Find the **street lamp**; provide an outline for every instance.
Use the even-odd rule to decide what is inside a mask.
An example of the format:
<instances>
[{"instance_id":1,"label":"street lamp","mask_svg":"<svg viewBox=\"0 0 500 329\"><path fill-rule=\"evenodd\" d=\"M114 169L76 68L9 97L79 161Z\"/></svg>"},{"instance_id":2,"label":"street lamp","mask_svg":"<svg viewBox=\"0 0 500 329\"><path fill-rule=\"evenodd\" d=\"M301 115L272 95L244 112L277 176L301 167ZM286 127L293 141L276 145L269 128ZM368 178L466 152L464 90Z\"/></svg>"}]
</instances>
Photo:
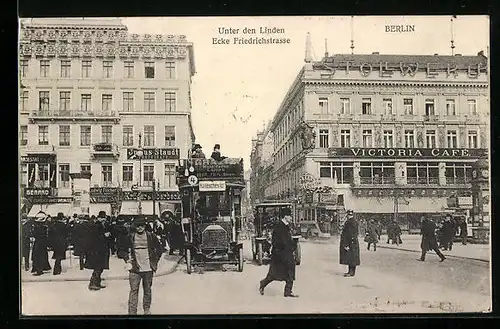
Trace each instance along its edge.
<instances>
[{"instance_id":1,"label":"street lamp","mask_svg":"<svg viewBox=\"0 0 500 329\"><path fill-rule=\"evenodd\" d=\"M139 159L140 164L139 173L139 187L142 187L142 158L144 154L143 151L141 142L142 136L141 132L140 134L139 132L139 142L138 151L137 149L136 155ZM138 193L139 205L139 215L143 214L142 213L142 204L141 195L141 191L140 188Z\"/></svg>"}]
</instances>

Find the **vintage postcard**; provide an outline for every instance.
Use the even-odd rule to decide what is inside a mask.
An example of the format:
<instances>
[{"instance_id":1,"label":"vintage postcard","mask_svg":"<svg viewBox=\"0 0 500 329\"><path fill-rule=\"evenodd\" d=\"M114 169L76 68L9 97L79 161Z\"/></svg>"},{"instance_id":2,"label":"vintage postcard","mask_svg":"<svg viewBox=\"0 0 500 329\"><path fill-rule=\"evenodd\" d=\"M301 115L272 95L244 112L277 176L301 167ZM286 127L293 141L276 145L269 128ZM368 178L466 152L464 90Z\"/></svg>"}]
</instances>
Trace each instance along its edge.
<instances>
[{"instance_id":1,"label":"vintage postcard","mask_svg":"<svg viewBox=\"0 0 500 329\"><path fill-rule=\"evenodd\" d=\"M21 315L166 315L221 314L432 313L491 312L490 160L489 16L283 16L279 17L211 17L19 18L19 195Z\"/></svg>"}]
</instances>

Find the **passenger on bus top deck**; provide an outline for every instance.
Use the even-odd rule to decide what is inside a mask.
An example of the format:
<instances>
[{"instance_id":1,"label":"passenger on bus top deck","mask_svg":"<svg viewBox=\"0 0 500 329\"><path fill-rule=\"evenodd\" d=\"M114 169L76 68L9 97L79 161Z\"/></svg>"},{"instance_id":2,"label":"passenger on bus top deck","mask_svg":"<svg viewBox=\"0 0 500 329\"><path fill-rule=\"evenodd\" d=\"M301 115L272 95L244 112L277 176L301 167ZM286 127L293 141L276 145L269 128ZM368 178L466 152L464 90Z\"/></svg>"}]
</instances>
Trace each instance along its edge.
<instances>
[{"instance_id":1,"label":"passenger on bus top deck","mask_svg":"<svg viewBox=\"0 0 500 329\"><path fill-rule=\"evenodd\" d=\"M199 158L204 159L206 158L204 152L203 154L202 148L200 144L195 144L192 150L192 153L191 157L194 158Z\"/></svg>"},{"instance_id":2,"label":"passenger on bus top deck","mask_svg":"<svg viewBox=\"0 0 500 329\"><path fill-rule=\"evenodd\" d=\"M220 148L220 144L215 144L213 151L211 155L211 158L217 161L221 161L227 158L228 157L222 156L221 157Z\"/></svg>"}]
</instances>

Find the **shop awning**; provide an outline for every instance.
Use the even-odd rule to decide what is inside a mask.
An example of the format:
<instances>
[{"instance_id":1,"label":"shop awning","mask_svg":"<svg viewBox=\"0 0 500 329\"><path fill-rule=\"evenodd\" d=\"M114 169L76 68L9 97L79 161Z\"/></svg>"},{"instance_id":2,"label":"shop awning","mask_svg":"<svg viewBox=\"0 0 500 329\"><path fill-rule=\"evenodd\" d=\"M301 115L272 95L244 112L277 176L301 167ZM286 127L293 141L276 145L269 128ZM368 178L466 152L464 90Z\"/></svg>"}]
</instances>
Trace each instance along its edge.
<instances>
[{"instance_id":1,"label":"shop awning","mask_svg":"<svg viewBox=\"0 0 500 329\"><path fill-rule=\"evenodd\" d=\"M68 203L58 203L54 204L42 205L37 204L33 205L28 214L28 217L34 217L41 211L45 212L46 214L52 216L50 217L55 217L60 212L61 212L66 216L71 216L73 213L72 204Z\"/></svg>"},{"instance_id":2,"label":"shop awning","mask_svg":"<svg viewBox=\"0 0 500 329\"><path fill-rule=\"evenodd\" d=\"M138 201L123 201L121 207L120 211L120 215L138 215L139 213L139 205ZM153 215L153 201L142 201L142 214L145 215ZM158 202L155 202L156 209L156 215L159 216L160 214L160 210Z\"/></svg>"},{"instance_id":3,"label":"shop awning","mask_svg":"<svg viewBox=\"0 0 500 329\"><path fill-rule=\"evenodd\" d=\"M356 213L394 213L394 198L378 198L374 197L370 198L354 198L346 200L346 209L351 209ZM404 200L400 200L398 206L398 213L414 213L427 212L425 213L442 212L446 207L446 198L406 198L406 203Z\"/></svg>"},{"instance_id":4,"label":"shop awning","mask_svg":"<svg viewBox=\"0 0 500 329\"><path fill-rule=\"evenodd\" d=\"M100 211L104 211L108 217L109 216L111 215L111 204L105 203L91 203L89 208L89 215L91 216L93 215L97 217Z\"/></svg>"}]
</instances>

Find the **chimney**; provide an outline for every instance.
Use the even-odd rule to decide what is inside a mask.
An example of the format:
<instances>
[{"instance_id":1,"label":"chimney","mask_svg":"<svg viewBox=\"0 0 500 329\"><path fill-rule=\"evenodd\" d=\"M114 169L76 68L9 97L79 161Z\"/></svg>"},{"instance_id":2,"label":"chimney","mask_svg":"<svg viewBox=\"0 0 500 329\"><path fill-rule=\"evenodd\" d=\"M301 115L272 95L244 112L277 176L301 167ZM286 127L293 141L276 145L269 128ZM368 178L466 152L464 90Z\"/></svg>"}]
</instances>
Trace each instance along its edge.
<instances>
[{"instance_id":1,"label":"chimney","mask_svg":"<svg viewBox=\"0 0 500 329\"><path fill-rule=\"evenodd\" d=\"M377 52L372 52L373 55L378 55L381 53Z\"/></svg>"},{"instance_id":2,"label":"chimney","mask_svg":"<svg viewBox=\"0 0 500 329\"><path fill-rule=\"evenodd\" d=\"M462 54L455 54L455 56L462 56Z\"/></svg>"},{"instance_id":3,"label":"chimney","mask_svg":"<svg viewBox=\"0 0 500 329\"><path fill-rule=\"evenodd\" d=\"M440 54L436 53L435 52L434 56L438 56Z\"/></svg>"},{"instance_id":4,"label":"chimney","mask_svg":"<svg viewBox=\"0 0 500 329\"><path fill-rule=\"evenodd\" d=\"M311 36L309 32L307 32L306 39L306 40L305 59L303 60L307 63L311 63L312 61L312 56L311 51L312 53L311 47L312 49L311 40Z\"/></svg>"},{"instance_id":5,"label":"chimney","mask_svg":"<svg viewBox=\"0 0 500 329\"><path fill-rule=\"evenodd\" d=\"M477 55L479 56L483 56L484 58L485 54L484 56L484 52L482 49L480 52L479 51Z\"/></svg>"}]
</instances>

